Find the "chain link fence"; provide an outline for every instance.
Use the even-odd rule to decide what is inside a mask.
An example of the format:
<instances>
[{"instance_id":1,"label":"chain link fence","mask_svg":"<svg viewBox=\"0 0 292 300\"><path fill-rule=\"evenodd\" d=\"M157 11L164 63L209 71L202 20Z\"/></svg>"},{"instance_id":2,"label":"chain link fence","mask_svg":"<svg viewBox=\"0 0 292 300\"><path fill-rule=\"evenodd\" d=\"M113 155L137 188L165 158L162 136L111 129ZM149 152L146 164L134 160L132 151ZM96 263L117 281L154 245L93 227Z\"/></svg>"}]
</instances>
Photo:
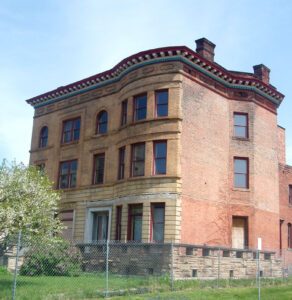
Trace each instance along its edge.
<instances>
[{"instance_id":1,"label":"chain link fence","mask_svg":"<svg viewBox=\"0 0 292 300\"><path fill-rule=\"evenodd\" d=\"M216 288L245 286L254 287L291 283L289 276L292 270L292 251L288 250L266 251L247 250L184 244L164 243L144 243L112 241L105 241L93 243L73 242L57 239L44 243L37 240L29 239L19 236L1 243L0 250L0 299L96 299L124 295L140 294L175 290L204 288L209 287Z\"/></svg>"}]
</instances>

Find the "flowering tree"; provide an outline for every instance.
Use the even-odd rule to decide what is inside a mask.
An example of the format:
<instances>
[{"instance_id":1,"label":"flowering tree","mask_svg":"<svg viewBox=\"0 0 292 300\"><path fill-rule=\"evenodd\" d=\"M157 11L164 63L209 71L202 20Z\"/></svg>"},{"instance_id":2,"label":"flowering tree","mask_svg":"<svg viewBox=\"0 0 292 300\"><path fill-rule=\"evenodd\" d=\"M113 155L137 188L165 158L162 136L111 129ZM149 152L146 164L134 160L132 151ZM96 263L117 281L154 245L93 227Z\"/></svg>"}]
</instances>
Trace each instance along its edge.
<instances>
[{"instance_id":1,"label":"flowering tree","mask_svg":"<svg viewBox=\"0 0 292 300\"><path fill-rule=\"evenodd\" d=\"M59 193L52 188L52 184L48 178L33 166L27 167L22 164L10 163L4 160L0 168L0 240L8 236L19 232L20 230L28 236L40 237L51 236L61 230L61 225L59 219L54 216L57 209L57 205L60 199Z\"/></svg>"}]
</instances>

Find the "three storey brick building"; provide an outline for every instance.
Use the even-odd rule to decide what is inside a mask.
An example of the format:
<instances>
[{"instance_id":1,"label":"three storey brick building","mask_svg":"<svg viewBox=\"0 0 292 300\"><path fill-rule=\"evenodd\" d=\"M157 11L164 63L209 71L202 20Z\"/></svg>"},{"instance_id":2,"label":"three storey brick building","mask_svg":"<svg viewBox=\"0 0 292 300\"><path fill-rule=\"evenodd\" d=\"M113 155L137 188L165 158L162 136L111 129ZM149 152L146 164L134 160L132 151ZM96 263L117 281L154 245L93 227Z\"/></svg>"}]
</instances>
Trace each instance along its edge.
<instances>
[{"instance_id":1,"label":"three storey brick building","mask_svg":"<svg viewBox=\"0 0 292 300\"><path fill-rule=\"evenodd\" d=\"M204 38L198 40L196 52L184 46L167 47L149 50L128 57L110 70L79 81L27 100L35 108L30 163L45 169L48 175L55 183L55 188L63 190L60 206L60 217L67 227L65 235L76 240L91 241L114 239L123 241L166 242L171 241L196 244L221 245L237 248L256 247L257 236L262 238L265 250L289 246L279 241L288 237L288 223L292 222L292 218L286 194L290 182L292 185L291 168L285 164L285 145L284 130L277 125L277 109L284 97L269 82L269 69L263 65L254 66L254 73L228 71L214 61L214 44Z\"/></svg>"}]
</instances>

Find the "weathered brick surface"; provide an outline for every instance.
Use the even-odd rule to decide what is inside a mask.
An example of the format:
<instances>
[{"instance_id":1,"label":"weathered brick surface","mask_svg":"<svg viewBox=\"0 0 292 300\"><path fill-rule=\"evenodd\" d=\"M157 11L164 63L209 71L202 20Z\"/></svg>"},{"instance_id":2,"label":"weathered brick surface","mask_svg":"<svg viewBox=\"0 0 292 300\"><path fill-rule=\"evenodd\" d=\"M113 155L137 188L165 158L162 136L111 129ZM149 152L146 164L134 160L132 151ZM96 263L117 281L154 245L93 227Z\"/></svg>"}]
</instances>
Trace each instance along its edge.
<instances>
[{"instance_id":1,"label":"weathered brick surface","mask_svg":"<svg viewBox=\"0 0 292 300\"><path fill-rule=\"evenodd\" d=\"M279 200L278 175L278 153L277 149L278 141L277 120L275 114L250 101L239 101L225 98L217 94L189 79L184 79L183 84L183 93L182 108L183 114L181 142L182 146L181 164L182 168L182 234L181 241L190 243L194 241L204 244L219 244L231 247L231 230L232 216L243 216L248 217L248 246L255 248L259 237L263 238L263 245L265 249L276 249L278 245ZM247 157L249 161L249 189L237 189L233 187L233 157ZM249 138L245 140L240 140L233 137L233 112L244 112L249 114Z\"/></svg>"}]
</instances>

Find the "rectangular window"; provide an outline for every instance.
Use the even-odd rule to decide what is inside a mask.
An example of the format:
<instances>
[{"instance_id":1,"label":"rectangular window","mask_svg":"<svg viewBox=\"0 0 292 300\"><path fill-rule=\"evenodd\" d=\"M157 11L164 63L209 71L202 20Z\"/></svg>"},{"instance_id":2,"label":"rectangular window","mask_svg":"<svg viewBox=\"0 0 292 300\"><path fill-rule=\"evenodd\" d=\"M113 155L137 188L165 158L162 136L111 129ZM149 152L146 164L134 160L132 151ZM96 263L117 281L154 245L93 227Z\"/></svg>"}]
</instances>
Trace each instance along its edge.
<instances>
[{"instance_id":1,"label":"rectangular window","mask_svg":"<svg viewBox=\"0 0 292 300\"><path fill-rule=\"evenodd\" d=\"M291 227L292 227L290 222L289 224L288 222L288 248L292 248L292 234Z\"/></svg>"},{"instance_id":2,"label":"rectangular window","mask_svg":"<svg viewBox=\"0 0 292 300\"><path fill-rule=\"evenodd\" d=\"M160 90L162 91L157 91L155 92L156 108L156 117L159 117L168 116L168 90Z\"/></svg>"},{"instance_id":3,"label":"rectangular window","mask_svg":"<svg viewBox=\"0 0 292 300\"><path fill-rule=\"evenodd\" d=\"M106 154L102 153L94 156L94 167L93 180L93 184L102 184L104 181L104 169L105 159L105 155Z\"/></svg>"},{"instance_id":4,"label":"rectangular window","mask_svg":"<svg viewBox=\"0 0 292 300\"><path fill-rule=\"evenodd\" d=\"M239 188L248 188L249 186L249 176L248 171L249 173L248 166L248 158L234 158L234 187Z\"/></svg>"},{"instance_id":5,"label":"rectangular window","mask_svg":"<svg viewBox=\"0 0 292 300\"><path fill-rule=\"evenodd\" d=\"M74 141L78 141L80 136L80 125L81 121L80 117L73 119L64 121L63 123L62 138L62 143L69 143Z\"/></svg>"},{"instance_id":6,"label":"rectangular window","mask_svg":"<svg viewBox=\"0 0 292 300\"><path fill-rule=\"evenodd\" d=\"M70 161L65 161L60 163L59 174L59 188L63 189L66 188L71 188L76 187L77 175L77 160L72 160Z\"/></svg>"},{"instance_id":7,"label":"rectangular window","mask_svg":"<svg viewBox=\"0 0 292 300\"><path fill-rule=\"evenodd\" d=\"M288 187L289 191L288 192L289 194L289 204L291 204L292 206L292 185L289 185L289 189Z\"/></svg>"},{"instance_id":8,"label":"rectangular window","mask_svg":"<svg viewBox=\"0 0 292 300\"><path fill-rule=\"evenodd\" d=\"M121 180L119 179L124 179L125 163L125 146L124 146L120 148L119 149L119 158L118 175L118 179Z\"/></svg>"},{"instance_id":9,"label":"rectangular window","mask_svg":"<svg viewBox=\"0 0 292 300\"><path fill-rule=\"evenodd\" d=\"M143 94L134 97L134 121L136 121L146 119L147 113L147 94Z\"/></svg>"},{"instance_id":10,"label":"rectangular window","mask_svg":"<svg viewBox=\"0 0 292 300\"><path fill-rule=\"evenodd\" d=\"M151 231L152 235L151 236L151 240L155 242L163 242L164 240L164 236L165 216L165 205L164 203L160 203L158 204L151 204L151 216L152 226Z\"/></svg>"},{"instance_id":11,"label":"rectangular window","mask_svg":"<svg viewBox=\"0 0 292 300\"><path fill-rule=\"evenodd\" d=\"M248 114L244 113L234 113L234 136L240 138L248 138Z\"/></svg>"},{"instance_id":12,"label":"rectangular window","mask_svg":"<svg viewBox=\"0 0 292 300\"><path fill-rule=\"evenodd\" d=\"M122 100L121 107L121 126L126 125L127 121L127 114L128 100L124 100L123 102Z\"/></svg>"},{"instance_id":13,"label":"rectangular window","mask_svg":"<svg viewBox=\"0 0 292 300\"><path fill-rule=\"evenodd\" d=\"M74 210L64 210L66 211L61 211L59 214L59 218L65 228L63 228L62 233L62 237L69 240L73 238L73 226Z\"/></svg>"},{"instance_id":14,"label":"rectangular window","mask_svg":"<svg viewBox=\"0 0 292 300\"><path fill-rule=\"evenodd\" d=\"M133 205L129 205L129 210L128 208L129 213L128 228L128 240L133 241L141 241L142 239L142 223L143 205L141 204L131 204Z\"/></svg>"},{"instance_id":15,"label":"rectangular window","mask_svg":"<svg viewBox=\"0 0 292 300\"><path fill-rule=\"evenodd\" d=\"M154 174L157 175L162 174L166 174L166 166L167 148L167 142L165 141L158 141L154 142Z\"/></svg>"},{"instance_id":16,"label":"rectangular window","mask_svg":"<svg viewBox=\"0 0 292 300\"><path fill-rule=\"evenodd\" d=\"M116 235L115 239L118 241L122 240L121 239L121 233L122 223L121 225L122 219L122 207L121 205L116 207Z\"/></svg>"},{"instance_id":17,"label":"rectangular window","mask_svg":"<svg viewBox=\"0 0 292 300\"><path fill-rule=\"evenodd\" d=\"M36 168L42 175L45 174L45 163L39 163L41 164L38 164L37 163Z\"/></svg>"},{"instance_id":18,"label":"rectangular window","mask_svg":"<svg viewBox=\"0 0 292 300\"><path fill-rule=\"evenodd\" d=\"M109 214L108 211L98 211L92 213L92 241L104 241L108 239Z\"/></svg>"},{"instance_id":19,"label":"rectangular window","mask_svg":"<svg viewBox=\"0 0 292 300\"><path fill-rule=\"evenodd\" d=\"M138 143L132 145L131 158L131 176L135 177L136 176L144 176L145 158L145 143Z\"/></svg>"},{"instance_id":20,"label":"rectangular window","mask_svg":"<svg viewBox=\"0 0 292 300\"><path fill-rule=\"evenodd\" d=\"M248 219L247 217L243 217L233 216L232 219L232 248L240 249L244 249L248 247Z\"/></svg>"}]
</instances>

